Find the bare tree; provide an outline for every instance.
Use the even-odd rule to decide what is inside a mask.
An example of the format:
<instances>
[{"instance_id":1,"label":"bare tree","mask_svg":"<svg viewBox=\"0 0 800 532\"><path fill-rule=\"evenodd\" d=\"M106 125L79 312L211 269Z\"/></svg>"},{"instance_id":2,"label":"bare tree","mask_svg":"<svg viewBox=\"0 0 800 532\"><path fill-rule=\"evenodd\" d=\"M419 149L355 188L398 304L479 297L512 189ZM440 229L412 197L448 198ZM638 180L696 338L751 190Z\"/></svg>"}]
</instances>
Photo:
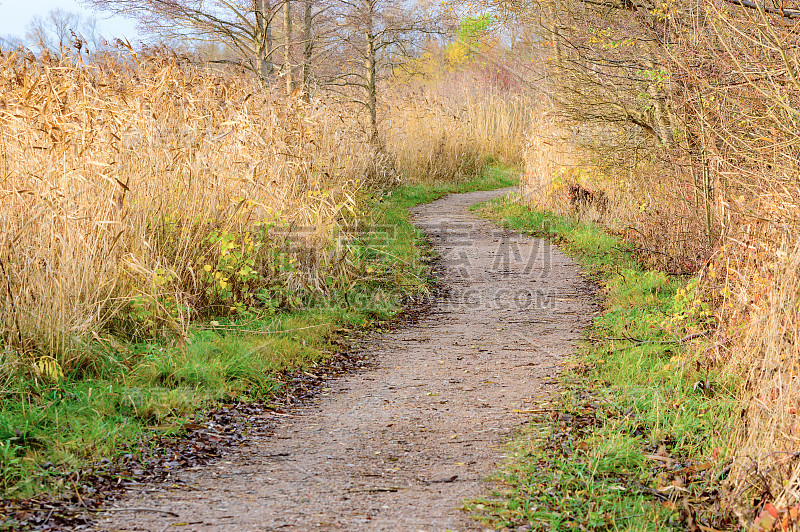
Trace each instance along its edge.
<instances>
[{"instance_id":1,"label":"bare tree","mask_svg":"<svg viewBox=\"0 0 800 532\"><path fill-rule=\"evenodd\" d=\"M14 50L18 48L24 44L24 40L22 38L15 35L4 35L0 37L0 51L6 52Z\"/></svg>"},{"instance_id":2,"label":"bare tree","mask_svg":"<svg viewBox=\"0 0 800 532\"><path fill-rule=\"evenodd\" d=\"M93 47L97 46L99 39L97 31L97 20L91 16L86 16L79 13L56 8L50 11L44 16L37 15L33 17L28 25L25 39L30 46L55 53L60 54L71 46L76 38Z\"/></svg>"},{"instance_id":3,"label":"bare tree","mask_svg":"<svg viewBox=\"0 0 800 532\"><path fill-rule=\"evenodd\" d=\"M437 16L420 12L414 5L407 2L388 0L339 0L339 10L336 15L341 68L338 74L330 77L326 81L328 88L365 107L368 117L368 137L371 144L379 146L378 108L380 79L386 74L408 61L427 35L440 32Z\"/></svg>"},{"instance_id":4,"label":"bare tree","mask_svg":"<svg viewBox=\"0 0 800 532\"><path fill-rule=\"evenodd\" d=\"M138 19L144 29L163 36L187 38L222 43L236 55L244 66L253 71L266 83L274 72L274 54L276 50L273 39L273 21L282 6L290 13L287 0L111 0L82 0L87 4L104 11ZM283 46L287 48L290 43L286 41Z\"/></svg>"},{"instance_id":5,"label":"bare tree","mask_svg":"<svg viewBox=\"0 0 800 532\"><path fill-rule=\"evenodd\" d=\"M314 47L313 32L313 0L303 0L303 29L302 33L303 45L302 78L302 83L303 97L307 102L310 98L311 68Z\"/></svg>"},{"instance_id":6,"label":"bare tree","mask_svg":"<svg viewBox=\"0 0 800 532\"><path fill-rule=\"evenodd\" d=\"M419 4L411 0L301 0L302 9L292 10L293 0L82 0L100 9L136 18L149 30L162 36L181 37L224 43L239 59L265 82L272 80L276 69L276 53L282 55L280 73L288 93L292 93L300 84L304 98L310 99L312 83L319 83L349 100L363 105L368 114L368 135L371 143L378 145L378 92L381 78L408 60L427 34L438 31L436 16L416 8ZM295 72L294 50L302 50L300 68ZM275 31L274 20L281 13L283 26ZM300 31L294 32L295 18L299 19Z\"/></svg>"},{"instance_id":7,"label":"bare tree","mask_svg":"<svg viewBox=\"0 0 800 532\"><path fill-rule=\"evenodd\" d=\"M253 40L255 47L255 54L258 67L258 73L262 80L270 79L274 71L274 66L272 58L273 49L274 45L272 33L272 0L254 0L254 6L253 10L255 19L255 24L253 36Z\"/></svg>"},{"instance_id":8,"label":"bare tree","mask_svg":"<svg viewBox=\"0 0 800 532\"><path fill-rule=\"evenodd\" d=\"M291 94L294 90L293 77L292 53L293 37L292 19L291 0L284 0L284 70L283 74L285 79L287 94Z\"/></svg>"},{"instance_id":9,"label":"bare tree","mask_svg":"<svg viewBox=\"0 0 800 532\"><path fill-rule=\"evenodd\" d=\"M343 5L337 0L302 0L302 15L298 17L301 29L292 44L301 50L301 62L298 75L301 79L294 80L302 85L303 98L309 100L314 89L326 87L328 83L344 71L350 70L353 66L344 59L345 47L342 41L343 32L341 30Z\"/></svg>"}]
</instances>

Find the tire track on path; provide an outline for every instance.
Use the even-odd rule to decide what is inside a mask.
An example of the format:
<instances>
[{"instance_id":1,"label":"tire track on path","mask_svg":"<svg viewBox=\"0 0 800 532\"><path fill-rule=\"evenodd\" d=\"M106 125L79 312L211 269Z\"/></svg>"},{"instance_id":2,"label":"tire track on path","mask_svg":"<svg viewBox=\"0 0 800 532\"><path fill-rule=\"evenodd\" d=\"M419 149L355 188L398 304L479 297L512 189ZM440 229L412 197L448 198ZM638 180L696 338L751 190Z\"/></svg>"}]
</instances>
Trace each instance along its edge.
<instances>
[{"instance_id":1,"label":"tire track on path","mask_svg":"<svg viewBox=\"0 0 800 532\"><path fill-rule=\"evenodd\" d=\"M329 383L331 393L295 411L268 436L256 437L238 453L212 465L174 474L181 484L144 486L119 502L118 507L154 507L177 513L181 518L116 511L98 524L105 530L229 530L468 531L485 529L457 508L463 500L485 493L489 486L483 481L501 461L504 441L526 418L513 410L532 409L555 390L554 379L592 314L591 285L580 276L574 261L543 240L505 230L469 212L469 206L509 192L505 190L452 195L412 210L415 223L424 230L441 258L436 271L445 291L418 322L372 338L367 348L374 365Z\"/></svg>"}]
</instances>

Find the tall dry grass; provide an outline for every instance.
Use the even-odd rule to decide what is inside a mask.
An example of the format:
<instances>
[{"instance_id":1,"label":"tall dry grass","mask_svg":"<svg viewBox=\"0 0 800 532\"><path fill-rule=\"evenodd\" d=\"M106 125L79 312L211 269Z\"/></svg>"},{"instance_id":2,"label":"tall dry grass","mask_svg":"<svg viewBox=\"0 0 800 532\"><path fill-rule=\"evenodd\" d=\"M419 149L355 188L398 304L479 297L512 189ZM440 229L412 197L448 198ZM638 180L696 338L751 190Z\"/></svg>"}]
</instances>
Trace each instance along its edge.
<instances>
[{"instance_id":1,"label":"tall dry grass","mask_svg":"<svg viewBox=\"0 0 800 532\"><path fill-rule=\"evenodd\" d=\"M594 127L596 143L586 142L574 122L563 136L558 124L546 124L530 138L527 159L528 197L567 212L574 210L560 180L566 174L585 187L604 192L608 205L598 218L626 235L655 265L700 276L717 321L689 355L705 371L725 371L741 384L736 393L743 412L738 430L730 436L730 454L736 458L727 484L746 527L767 501L780 509L800 505L800 371L799 329L800 323L800 253L797 236L800 232L800 136L797 132L800 85L796 76L800 63L796 51L800 37L796 25L775 14L724 2L689 0L670 4L668 22L671 46L653 49L657 77L630 78L653 92L634 106L629 104L649 92L620 84L613 74L603 80L595 67L584 78L604 89L606 99L571 103L598 122L593 104L606 104L606 111L621 102L650 120L660 139L646 139L631 125L619 125L612 114L606 116L608 128ZM636 47L608 47L585 27L570 27L570 37L597 45L597 56L620 64L642 52ZM614 39L649 37L651 29L621 11L613 27ZM610 12L600 8L594 15L605 18ZM660 104L669 105L670 112L657 112ZM585 3L575 3L577 12L585 12ZM552 132L564 139L552 145ZM608 135L613 126L622 134Z\"/></svg>"},{"instance_id":2,"label":"tall dry grass","mask_svg":"<svg viewBox=\"0 0 800 532\"><path fill-rule=\"evenodd\" d=\"M754 508L769 502L779 509L800 505L800 252L797 242L800 189L796 177L797 168L785 156L785 151L774 151L775 161L762 154L743 165L743 160L709 149L715 163L713 176L715 197L711 208L718 239L712 247L706 236L702 193L683 167L668 167L653 156L631 166L616 161L608 165L597 151L579 141L584 134L573 125L565 125L556 112L541 118L532 127L526 151L522 188L526 201L551 210L599 222L620 233L648 259L649 265L698 276L717 318L707 341L698 341L685 356L705 371L722 370L741 384L736 393L741 409L740 424L728 441L734 462L726 486L731 506L748 526L752 524ZM599 209L597 205L574 205L569 195L569 184L577 184L591 192L602 193L606 201ZM714 130L720 142L707 139L710 146L731 146L730 132L752 137L753 133L740 132L731 126ZM792 134L774 140L784 146L795 146L799 139ZM728 101L731 122L745 112Z\"/></svg>"},{"instance_id":3,"label":"tall dry grass","mask_svg":"<svg viewBox=\"0 0 800 532\"><path fill-rule=\"evenodd\" d=\"M735 507L746 522L753 499L771 503L778 508L796 506L800 500L800 456L797 451L800 440L800 287L800 247L795 241L765 255L763 251L736 256L727 247L706 275L722 276L718 279L707 279L707 283L723 282L718 313L721 323L710 349L698 354L704 361L722 365L727 370L743 377L740 392L742 404L742 423L732 442L736 457L728 488L732 491Z\"/></svg>"},{"instance_id":4,"label":"tall dry grass","mask_svg":"<svg viewBox=\"0 0 800 532\"><path fill-rule=\"evenodd\" d=\"M791 194L768 210L745 210L746 216L732 212L724 223L739 227L737 233L729 234L711 263L700 274L707 292L716 305L717 326L710 340L700 345L693 355L705 365L716 367L739 377L740 385L737 394L741 403L741 422L730 441L734 462L726 487L729 492L732 506L744 524L752 524L754 507L758 510L767 502L779 509L796 508L800 502L800 360L800 249L797 224L791 222L792 215L780 220L778 211L800 212L800 187L795 185ZM758 198L746 198L749 205L771 199L766 189Z\"/></svg>"},{"instance_id":5,"label":"tall dry grass","mask_svg":"<svg viewBox=\"0 0 800 532\"><path fill-rule=\"evenodd\" d=\"M268 91L244 73L213 70L163 53L96 57L91 64L11 54L0 57L0 341L7 351L55 356L65 369L78 366L87 354L86 344L112 330L134 336L168 334L181 340L191 317L200 314L229 314L247 306L277 305L275 293L288 298L302 290L322 288L322 276L336 274L341 259L332 243L344 224L355 215L362 189L395 179L390 168L360 140L356 121L322 104L309 104Z\"/></svg>"},{"instance_id":6,"label":"tall dry grass","mask_svg":"<svg viewBox=\"0 0 800 532\"><path fill-rule=\"evenodd\" d=\"M526 201L555 212L577 216L582 220L602 223L608 229L625 237L640 254L641 261L650 267L661 268L674 273L694 273L705 263L711 252L704 230L702 212L696 189L679 167L666 167L657 154L659 148L646 145L645 139L632 137L629 129L591 124L575 124L566 120L558 108L545 103L541 106L550 110L537 116L531 125L524 153L524 170L521 188Z\"/></svg>"},{"instance_id":7,"label":"tall dry grass","mask_svg":"<svg viewBox=\"0 0 800 532\"><path fill-rule=\"evenodd\" d=\"M737 391L742 407L741 425L731 439L732 454L737 456L728 481L733 503L739 508L743 524L751 525L754 512L768 502L780 509L800 505L800 416L800 347L800 250L797 243L800 232L800 135L797 130L800 86L795 74L800 65L796 51L800 38L796 25L755 10L739 9L725 3L712 2L695 19L697 31L681 31L670 67L685 76L682 93L676 96L687 115L683 122L696 153L694 161L706 173L710 195L708 214L715 222L718 249L714 259L701 273L710 298L715 302L718 325L710 341L694 353L706 365L719 367L737 376L742 384Z\"/></svg>"},{"instance_id":8,"label":"tall dry grass","mask_svg":"<svg viewBox=\"0 0 800 532\"><path fill-rule=\"evenodd\" d=\"M462 85L441 82L400 84L383 99L387 102L382 129L386 149L396 158L397 166L403 170L405 179L412 183L431 183L443 180L474 178L491 159L513 166L521 165L527 133L539 110L536 99L521 93L494 90L489 86L476 90L476 84Z\"/></svg>"}]
</instances>

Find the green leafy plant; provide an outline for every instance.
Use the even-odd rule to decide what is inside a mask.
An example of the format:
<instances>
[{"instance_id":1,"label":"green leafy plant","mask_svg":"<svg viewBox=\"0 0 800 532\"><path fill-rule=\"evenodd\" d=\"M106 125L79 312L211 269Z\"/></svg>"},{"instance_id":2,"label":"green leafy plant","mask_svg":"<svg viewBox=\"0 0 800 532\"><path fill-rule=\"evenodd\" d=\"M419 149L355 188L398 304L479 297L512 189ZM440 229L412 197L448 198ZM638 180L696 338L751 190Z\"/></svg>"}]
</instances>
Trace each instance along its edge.
<instances>
[{"instance_id":1,"label":"green leafy plant","mask_svg":"<svg viewBox=\"0 0 800 532\"><path fill-rule=\"evenodd\" d=\"M218 305L220 309L225 306L233 310L246 307L252 300L255 295L254 291L264 284L266 278L257 270L258 258L266 243L259 236L265 232L255 234L247 233L241 234L215 229L202 241L208 251L198 259L198 267L205 298L210 305Z\"/></svg>"},{"instance_id":2,"label":"green leafy plant","mask_svg":"<svg viewBox=\"0 0 800 532\"><path fill-rule=\"evenodd\" d=\"M672 301L672 311L670 315L662 321L662 325L666 327L673 327L691 322L697 325L702 325L707 324L713 314L707 302L703 301L700 295L700 283L698 278L694 277L688 281L685 287L677 289Z\"/></svg>"},{"instance_id":3,"label":"green leafy plant","mask_svg":"<svg viewBox=\"0 0 800 532\"><path fill-rule=\"evenodd\" d=\"M15 444L10 440L0 441L0 484L6 493L20 480L20 464L22 459L18 454L22 447Z\"/></svg>"}]
</instances>

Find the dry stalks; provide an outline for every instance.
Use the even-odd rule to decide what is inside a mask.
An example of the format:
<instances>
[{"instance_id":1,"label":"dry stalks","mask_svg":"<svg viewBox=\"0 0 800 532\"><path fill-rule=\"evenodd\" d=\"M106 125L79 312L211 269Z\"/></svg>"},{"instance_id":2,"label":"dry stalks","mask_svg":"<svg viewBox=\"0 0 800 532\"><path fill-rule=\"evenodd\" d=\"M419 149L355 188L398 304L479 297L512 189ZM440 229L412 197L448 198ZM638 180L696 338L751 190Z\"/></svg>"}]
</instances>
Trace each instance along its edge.
<instances>
[{"instance_id":1,"label":"dry stalks","mask_svg":"<svg viewBox=\"0 0 800 532\"><path fill-rule=\"evenodd\" d=\"M231 314L247 306L280 305L275 293L286 299L303 290L322 289L321 277L341 271L343 258L331 244L344 222L354 216L363 187L387 184L394 174L359 140L356 121L339 111L270 93L243 74L216 71L161 54L99 57L91 64L7 55L0 57L0 259L1 263L0 340L7 350L56 357L65 370L78 366L87 355L86 343L111 331L123 331L133 337L167 333L181 341L193 314Z\"/></svg>"},{"instance_id":2,"label":"dry stalks","mask_svg":"<svg viewBox=\"0 0 800 532\"><path fill-rule=\"evenodd\" d=\"M490 159L498 159L506 164L515 165L520 163L528 128L538 110L534 99L518 94L488 91L483 94L475 94L474 87L452 88L442 84L429 86L399 87L385 99L392 104L387 110L383 126L386 149L396 157L398 166L403 169L409 182L420 183L431 183L442 180L462 179L475 176Z\"/></svg>"},{"instance_id":3,"label":"dry stalks","mask_svg":"<svg viewBox=\"0 0 800 532\"><path fill-rule=\"evenodd\" d=\"M682 107L688 110L686 124L701 172L704 167L712 193L707 214L716 221L720 249L713 263L703 272L706 285L717 304L718 328L712 351L697 354L742 378L739 393L744 413L741 426L732 439L732 451L737 457L729 482L745 524L752 525L752 509L768 502L781 509L800 504L800 465L796 454L800 437L800 387L798 382L800 309L800 250L796 241L800 224L800 164L797 157L800 143L797 127L800 86L794 74L798 67L796 48L800 39L796 25L755 10L738 9L723 3L711 2L693 28L685 28L673 59L683 78Z\"/></svg>"},{"instance_id":4,"label":"dry stalks","mask_svg":"<svg viewBox=\"0 0 800 532\"><path fill-rule=\"evenodd\" d=\"M701 274L709 301L715 304L718 326L711 344L701 343L691 356L708 370L721 368L734 374L742 384L738 394L743 413L741 427L731 438L730 453L737 457L729 478L729 489L747 527L768 501L782 511L800 504L800 462L796 453L800 439L800 386L798 368L800 361L800 249L796 246L800 222L800 136L797 132L800 103L799 60L796 52L800 37L796 21L728 2L687 0L665 4L665 15L657 20L670 46L651 49L648 69L637 62L642 46L609 46L590 29L604 27L609 10L596 10L590 24L571 29L572 41L596 47L591 65L606 64L610 77L599 81L599 66L581 70L570 63L571 73L582 73L583 87L559 87L563 90L575 89L566 114L597 122L606 119L606 127L595 126L592 136L570 130L566 140L551 147L547 130L559 131L551 124L532 137L527 158L529 194L558 210L572 210L563 174L587 188L604 191L609 203L602 222L625 233L629 241L651 258L651 263L675 271ZM616 43L646 41L652 27L621 11L606 29ZM625 87L613 75L617 64L637 64ZM637 124L619 124L613 110L627 109L628 120ZM585 13L585 2L574 3L576 12Z\"/></svg>"},{"instance_id":5,"label":"dry stalks","mask_svg":"<svg viewBox=\"0 0 800 532\"><path fill-rule=\"evenodd\" d=\"M522 184L523 196L530 203L555 212L574 215L585 221L602 222L608 229L626 236L650 267L658 267L675 272L694 272L706 259L709 251L702 237L703 229L696 211L694 188L686 185L677 172L669 172L644 150L635 150L630 146L620 146L629 132L589 125L569 126L556 109L536 117L531 127L525 152L525 171ZM596 142L598 138L610 139L616 137L623 138L615 144ZM626 159L622 154L635 155Z\"/></svg>"},{"instance_id":6,"label":"dry stalks","mask_svg":"<svg viewBox=\"0 0 800 532\"><path fill-rule=\"evenodd\" d=\"M524 199L536 206L558 212L565 212L564 195L558 192L563 189L564 173L579 166L583 160L572 143L570 133L562 124L553 109L539 114L531 125L524 153L525 168L520 188Z\"/></svg>"},{"instance_id":7,"label":"dry stalks","mask_svg":"<svg viewBox=\"0 0 800 532\"><path fill-rule=\"evenodd\" d=\"M796 453L800 439L800 369L797 364L800 356L800 247L796 244L774 252L767 260L757 260L758 254L744 255L746 261L738 260L723 252L727 268L721 313L726 325L717 339L716 351L729 370L745 376L742 395L745 411L742 427L735 443L738 457L732 487L740 500L754 497L763 497L780 509L796 505L800 499L800 464Z\"/></svg>"}]
</instances>

